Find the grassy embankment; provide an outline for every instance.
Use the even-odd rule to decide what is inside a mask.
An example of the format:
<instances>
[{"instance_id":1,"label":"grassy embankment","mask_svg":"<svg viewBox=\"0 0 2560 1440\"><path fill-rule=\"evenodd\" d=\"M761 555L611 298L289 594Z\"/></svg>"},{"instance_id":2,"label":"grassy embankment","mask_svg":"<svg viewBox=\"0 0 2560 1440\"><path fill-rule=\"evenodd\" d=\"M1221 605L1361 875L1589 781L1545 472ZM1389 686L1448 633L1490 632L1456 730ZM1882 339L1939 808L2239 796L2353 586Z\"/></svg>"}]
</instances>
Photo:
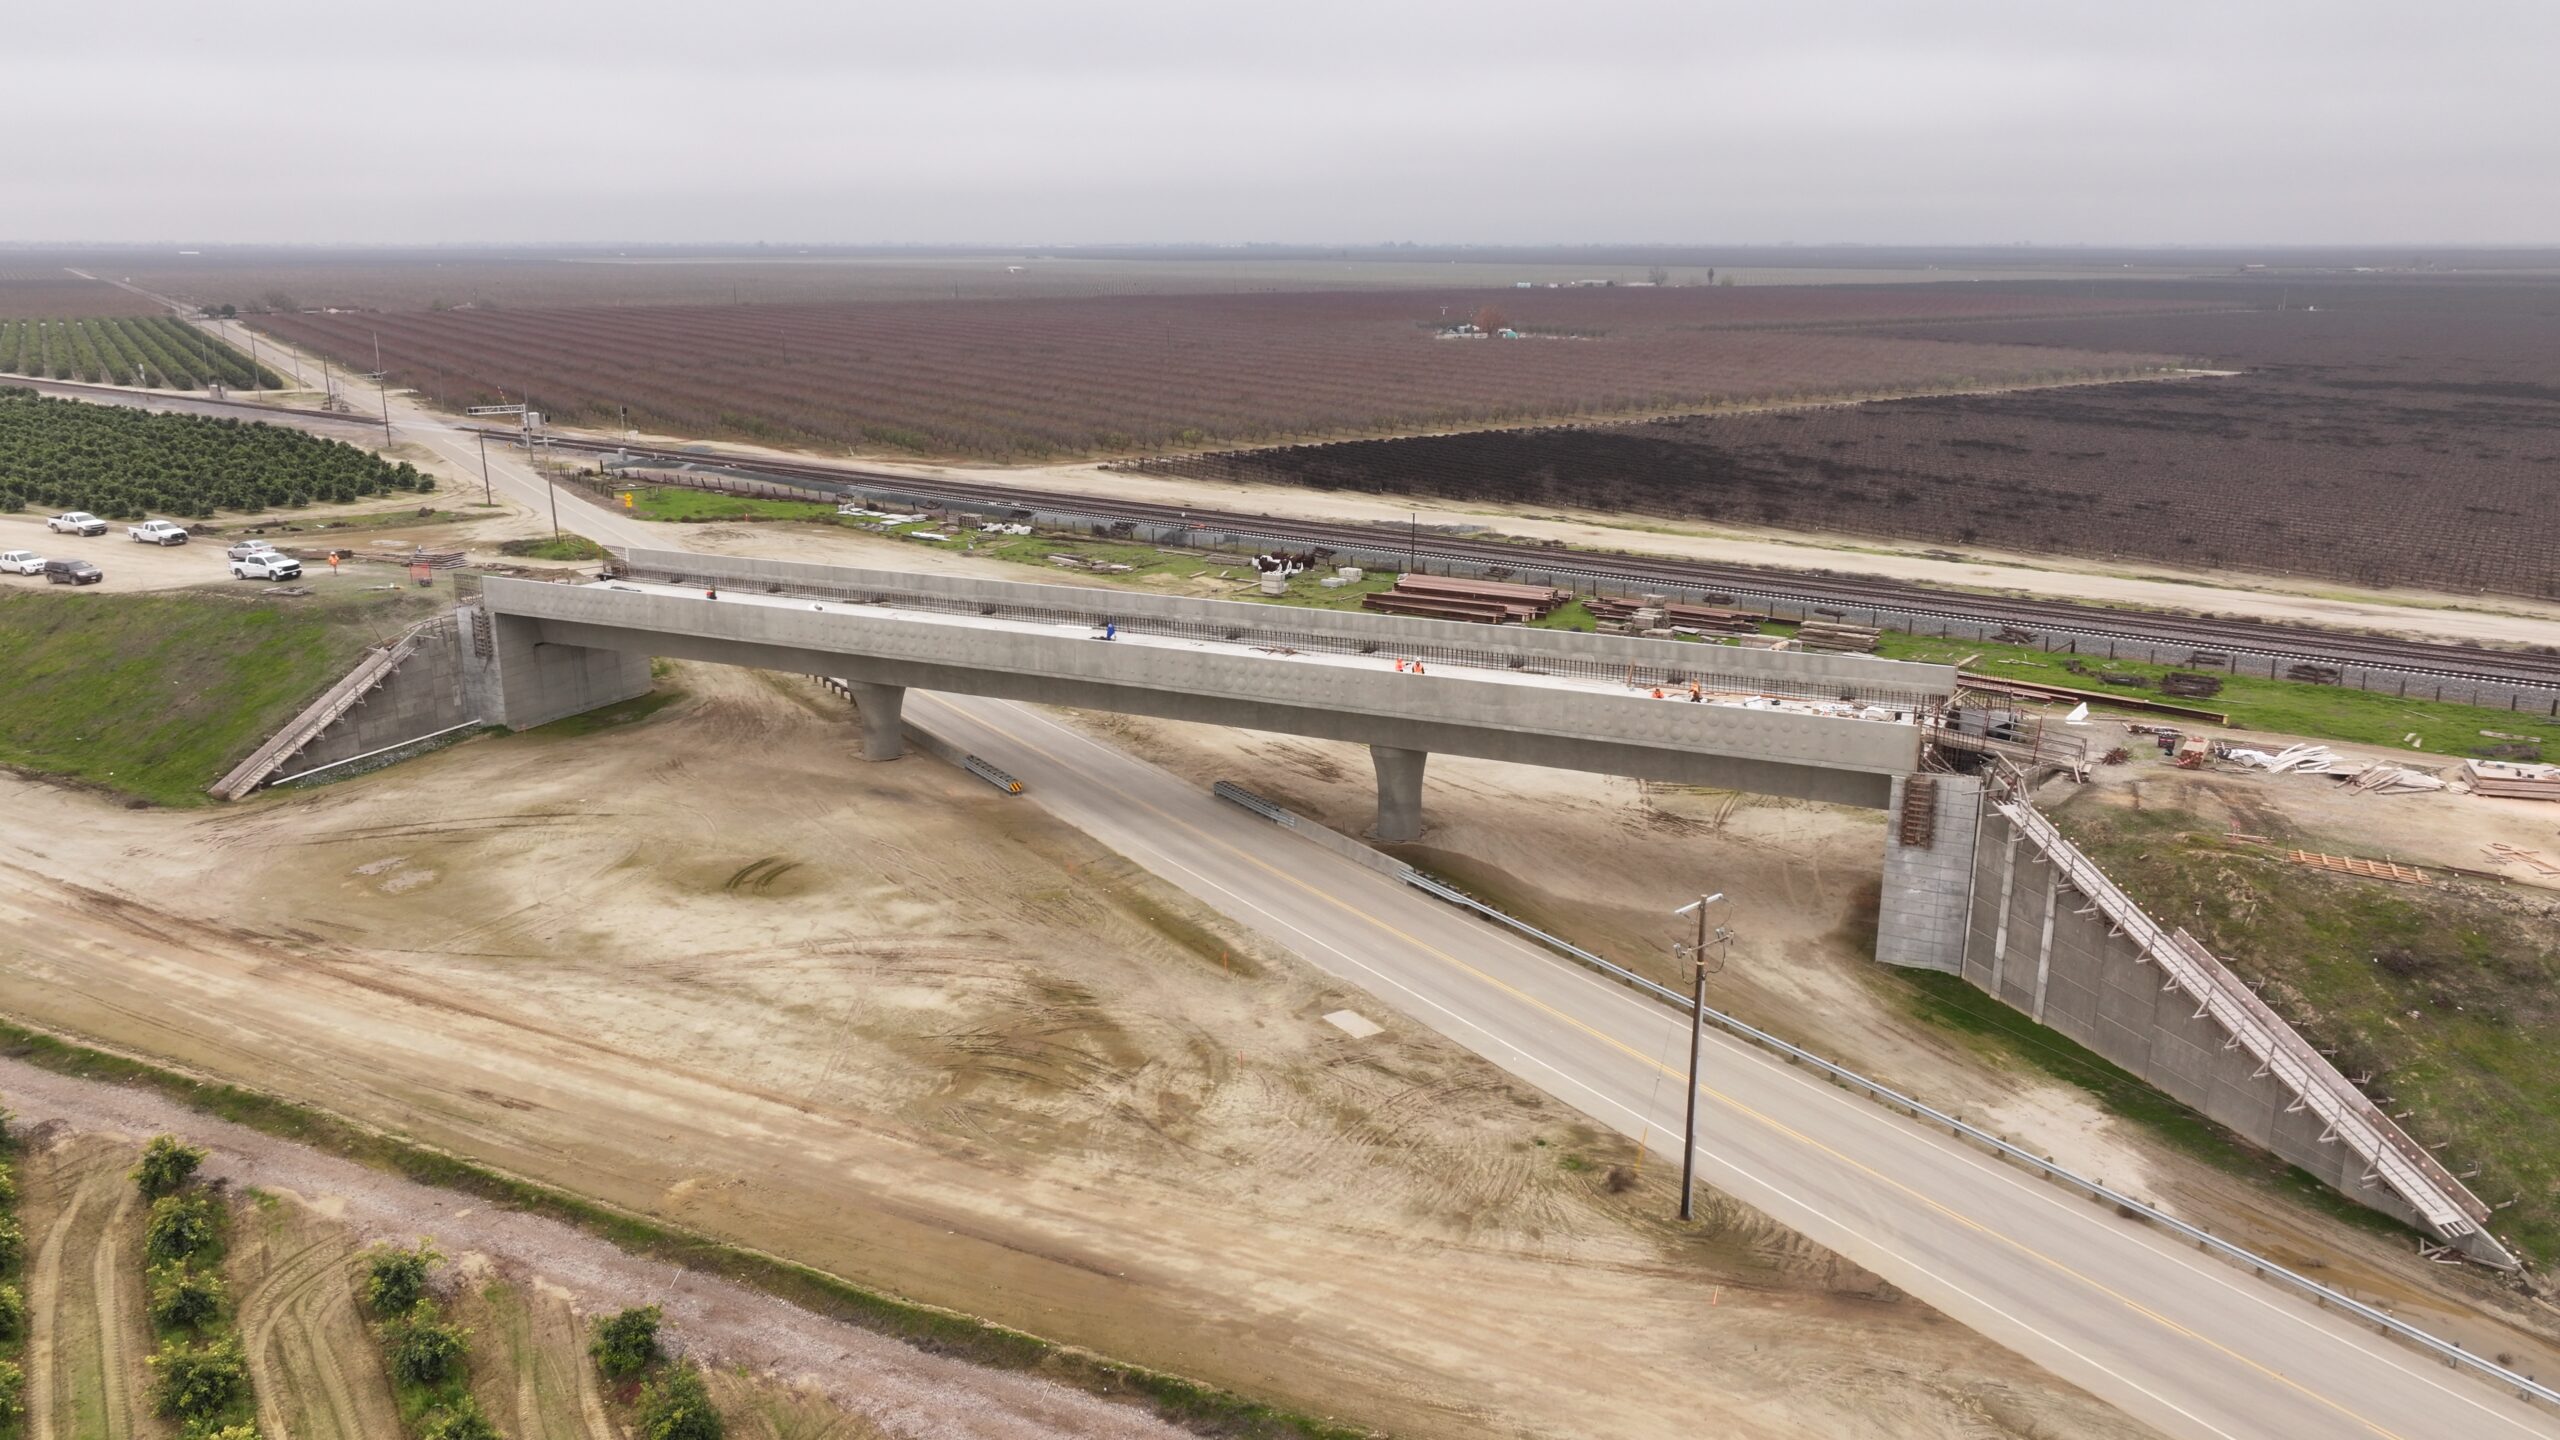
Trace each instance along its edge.
<instances>
[{"instance_id":1,"label":"grassy embankment","mask_svg":"<svg viewBox=\"0 0 2560 1440\"><path fill-rule=\"evenodd\" d=\"M2146 908L2191 930L2354 1075L2370 1072L2422 1142L2450 1142L2440 1155L2457 1174L2478 1165L2474 1189L2493 1203L2517 1199L2493 1226L2543 1263L2560 1257L2560 1049L2550 1042L2560 1030L2560 914L2517 891L2462 880L2419 888L2314 871L2224 840L2220 827L2178 811L2119 809L2084 803L2059 806L2056 822Z\"/></svg>"},{"instance_id":2,"label":"grassy embankment","mask_svg":"<svg viewBox=\"0 0 2560 1440\"><path fill-rule=\"evenodd\" d=\"M311 596L288 601L192 592L124 595L40 590L0 595L0 764L57 776L154 803L179 806L207 803L203 789L345 671L367 647L452 597L443 588Z\"/></svg>"}]
</instances>

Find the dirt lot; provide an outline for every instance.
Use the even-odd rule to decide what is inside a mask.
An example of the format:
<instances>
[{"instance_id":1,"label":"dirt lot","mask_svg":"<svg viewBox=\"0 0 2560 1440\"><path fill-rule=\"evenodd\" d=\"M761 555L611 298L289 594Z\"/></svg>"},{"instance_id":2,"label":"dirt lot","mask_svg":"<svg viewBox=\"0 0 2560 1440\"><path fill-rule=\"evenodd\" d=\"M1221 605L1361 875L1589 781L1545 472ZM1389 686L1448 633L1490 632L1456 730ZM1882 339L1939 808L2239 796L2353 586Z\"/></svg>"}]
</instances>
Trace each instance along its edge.
<instances>
[{"instance_id":1,"label":"dirt lot","mask_svg":"<svg viewBox=\"0 0 2560 1440\"><path fill-rule=\"evenodd\" d=\"M192 815L132 812L10 780L5 801L21 819L0 846L0 924L33 941L0 957L8 1011L325 1105L533 1176L910 1294L1247 1390L1418 1435L1693 1435L1702 1412L1752 1436L2122 1435L2135 1427L1759 1217L1724 1206L1701 1232L1675 1232L1663 1174L1614 1194L1605 1179L1628 1148L1436 1038L1400 1027L1357 1042L1318 1018L1365 999L1257 946L1039 812L928 761L859 766L844 713L794 682L688 669L690 698L634 731L485 740L322 791Z\"/></svg>"}]
</instances>

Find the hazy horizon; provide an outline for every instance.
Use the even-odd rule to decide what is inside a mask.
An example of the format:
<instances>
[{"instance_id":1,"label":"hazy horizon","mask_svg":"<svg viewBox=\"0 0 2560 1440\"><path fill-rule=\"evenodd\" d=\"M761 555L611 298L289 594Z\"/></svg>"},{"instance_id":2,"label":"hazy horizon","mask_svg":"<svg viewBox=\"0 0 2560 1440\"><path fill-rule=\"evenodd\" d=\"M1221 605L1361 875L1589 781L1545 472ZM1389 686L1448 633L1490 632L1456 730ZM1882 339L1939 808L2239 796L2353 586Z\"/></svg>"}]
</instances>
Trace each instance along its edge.
<instances>
[{"instance_id":1,"label":"hazy horizon","mask_svg":"<svg viewBox=\"0 0 2560 1440\"><path fill-rule=\"evenodd\" d=\"M1264 11L1111 0L1069 9L987 0L892 13L751 0L717 10L567 0L530 9L471 0L425 13L293 5L251 21L167 0L144 0L111 30L65 6L11 17L19 113L46 119L43 139L12 151L7 233L33 243L366 244L861 244L1104 244L1180 235L1197 244L1465 234L1491 245L1579 245L1676 234L1691 244L2525 247L2558 243L2560 135L2545 61L2560 50L2560 9L2526 0L2458 0L2417 23L2370 0L2217 8L2191 27L2019 0L1983 0L1953 13L1890 2L1709 11L1673 0L1613 0L1566 14L1534 5L1315 1Z\"/></svg>"}]
</instances>

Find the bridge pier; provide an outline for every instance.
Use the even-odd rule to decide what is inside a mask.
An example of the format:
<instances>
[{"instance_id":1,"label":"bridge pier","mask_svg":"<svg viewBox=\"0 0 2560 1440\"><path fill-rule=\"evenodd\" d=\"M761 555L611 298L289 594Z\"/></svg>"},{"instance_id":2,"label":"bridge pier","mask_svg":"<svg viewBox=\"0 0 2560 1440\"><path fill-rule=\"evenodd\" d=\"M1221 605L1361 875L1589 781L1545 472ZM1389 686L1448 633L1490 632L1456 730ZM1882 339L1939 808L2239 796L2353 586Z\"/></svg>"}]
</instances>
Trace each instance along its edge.
<instances>
[{"instance_id":1,"label":"bridge pier","mask_svg":"<svg viewBox=\"0 0 2560 1440\"><path fill-rule=\"evenodd\" d=\"M872 762L897 760L903 756L902 705L906 687L850 680L847 685L856 706L863 731L863 759Z\"/></svg>"},{"instance_id":2,"label":"bridge pier","mask_svg":"<svg viewBox=\"0 0 2560 1440\"><path fill-rule=\"evenodd\" d=\"M1422 783L1429 754L1423 751L1376 745L1369 746L1377 780L1377 811L1372 833L1377 840L1394 843L1418 840L1423 833L1422 810Z\"/></svg>"}]
</instances>

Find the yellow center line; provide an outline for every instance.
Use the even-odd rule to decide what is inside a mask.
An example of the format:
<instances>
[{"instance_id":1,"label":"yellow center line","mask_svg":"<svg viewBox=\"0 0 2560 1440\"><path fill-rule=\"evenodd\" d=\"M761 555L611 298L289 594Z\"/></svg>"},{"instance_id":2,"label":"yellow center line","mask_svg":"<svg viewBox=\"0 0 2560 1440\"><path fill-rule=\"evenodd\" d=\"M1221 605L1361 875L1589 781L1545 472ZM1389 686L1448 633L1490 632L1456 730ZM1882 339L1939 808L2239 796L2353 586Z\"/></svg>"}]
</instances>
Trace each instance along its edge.
<instances>
[{"instance_id":1,"label":"yellow center line","mask_svg":"<svg viewBox=\"0 0 2560 1440\"><path fill-rule=\"evenodd\" d=\"M1771 1130L1840 1163L1978 1235L1990 1238L2071 1278L2176 1335L2208 1347L2388 1440L2405 1440L2399 1434L2266 1365L2176 1321L2064 1262L1979 1221L1707 1084L1699 1091ZM1538 1010L1643 1064L1686 1081L1685 1073L1424 940L1183 821L1125 790L1120 797L1162 820L1165 824L1429 955L1490 988ZM993 722L977 722L1063 768L1071 763Z\"/></svg>"}]
</instances>

